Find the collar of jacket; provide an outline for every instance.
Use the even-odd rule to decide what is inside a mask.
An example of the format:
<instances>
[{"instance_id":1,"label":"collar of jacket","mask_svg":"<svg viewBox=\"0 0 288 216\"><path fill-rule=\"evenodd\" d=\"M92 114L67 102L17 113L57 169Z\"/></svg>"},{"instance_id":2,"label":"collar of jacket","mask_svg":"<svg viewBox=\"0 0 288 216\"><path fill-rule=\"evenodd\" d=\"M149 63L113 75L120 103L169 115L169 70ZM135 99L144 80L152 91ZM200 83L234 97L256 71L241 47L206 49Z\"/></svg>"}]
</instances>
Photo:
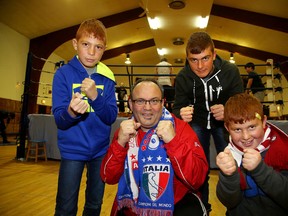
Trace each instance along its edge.
<instances>
[{"instance_id":1,"label":"collar of jacket","mask_svg":"<svg viewBox=\"0 0 288 216\"><path fill-rule=\"evenodd\" d=\"M115 82L116 82L115 79L114 73L110 70L110 68L105 65L105 64L99 61L96 66L96 73L100 74L110 79ZM79 62L80 63L78 55L76 55L76 57ZM81 65L83 66L82 63ZM83 68L85 69L84 66ZM86 73L86 70L85 71Z\"/></svg>"}]
</instances>

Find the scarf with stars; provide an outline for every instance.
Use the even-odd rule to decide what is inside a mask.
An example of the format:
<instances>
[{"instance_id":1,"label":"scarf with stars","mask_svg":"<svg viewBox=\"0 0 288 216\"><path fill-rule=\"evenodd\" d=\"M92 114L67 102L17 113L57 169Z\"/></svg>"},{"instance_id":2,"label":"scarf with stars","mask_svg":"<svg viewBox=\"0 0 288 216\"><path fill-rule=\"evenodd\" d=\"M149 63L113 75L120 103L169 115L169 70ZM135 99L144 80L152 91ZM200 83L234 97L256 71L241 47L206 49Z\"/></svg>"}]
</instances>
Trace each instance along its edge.
<instances>
[{"instance_id":1,"label":"scarf with stars","mask_svg":"<svg viewBox=\"0 0 288 216\"><path fill-rule=\"evenodd\" d=\"M150 129L144 136L139 145L137 145L138 132L135 137L130 139L129 143L129 147L126 158L124 172L119 182L117 195L118 207L119 210L125 207L131 208L133 212L139 215L173 215L174 204L173 181L173 177L174 175L172 166L164 147L164 142L159 138L155 132L156 126ZM169 111L163 107L161 120L168 120L172 121L174 127L174 120Z\"/></svg>"}]
</instances>

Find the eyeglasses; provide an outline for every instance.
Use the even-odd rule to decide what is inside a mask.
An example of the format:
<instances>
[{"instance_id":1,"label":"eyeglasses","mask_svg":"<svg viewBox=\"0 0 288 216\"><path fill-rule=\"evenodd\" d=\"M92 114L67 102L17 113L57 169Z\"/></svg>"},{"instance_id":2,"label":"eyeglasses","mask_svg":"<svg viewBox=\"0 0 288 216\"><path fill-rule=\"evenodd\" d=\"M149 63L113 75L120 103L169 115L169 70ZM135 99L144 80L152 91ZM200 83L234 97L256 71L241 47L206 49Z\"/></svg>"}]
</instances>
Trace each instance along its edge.
<instances>
[{"instance_id":1,"label":"eyeglasses","mask_svg":"<svg viewBox=\"0 0 288 216\"><path fill-rule=\"evenodd\" d=\"M210 55L206 55L208 56L204 56L204 57L200 59L192 58L187 58L188 61L194 64L198 63L200 61L203 63L205 63L209 61L211 57Z\"/></svg>"},{"instance_id":2,"label":"eyeglasses","mask_svg":"<svg viewBox=\"0 0 288 216\"><path fill-rule=\"evenodd\" d=\"M133 101L136 105L141 106L146 105L147 101L150 105L155 106L161 103L162 102L162 98L161 100L157 99L146 100L142 99L135 99L137 100L132 100L132 103Z\"/></svg>"}]
</instances>

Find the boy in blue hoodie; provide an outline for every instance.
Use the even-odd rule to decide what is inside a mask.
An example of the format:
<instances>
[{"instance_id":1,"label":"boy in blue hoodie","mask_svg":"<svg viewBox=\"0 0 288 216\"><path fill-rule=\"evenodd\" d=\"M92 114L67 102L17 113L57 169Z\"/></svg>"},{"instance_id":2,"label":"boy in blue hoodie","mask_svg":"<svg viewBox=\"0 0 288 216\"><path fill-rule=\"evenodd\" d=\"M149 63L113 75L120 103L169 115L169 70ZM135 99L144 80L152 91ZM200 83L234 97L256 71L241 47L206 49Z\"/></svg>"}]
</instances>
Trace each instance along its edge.
<instances>
[{"instance_id":1,"label":"boy in blue hoodie","mask_svg":"<svg viewBox=\"0 0 288 216\"><path fill-rule=\"evenodd\" d=\"M55 74L53 82L53 112L58 129L58 145L61 155L61 161L59 173L58 186L56 201L55 215L74 215L76 216L79 190L84 167L86 166L87 170L87 175L85 199L85 203L83 215L100 215L103 195L104 193L104 184L100 177L100 168L102 159L106 152L109 145L111 126L117 118L117 107L115 95L115 79L111 70L100 61L106 47L106 30L103 24L98 20L94 19L90 19L82 22L72 42L77 54L69 63L59 68Z\"/></svg>"}]
</instances>

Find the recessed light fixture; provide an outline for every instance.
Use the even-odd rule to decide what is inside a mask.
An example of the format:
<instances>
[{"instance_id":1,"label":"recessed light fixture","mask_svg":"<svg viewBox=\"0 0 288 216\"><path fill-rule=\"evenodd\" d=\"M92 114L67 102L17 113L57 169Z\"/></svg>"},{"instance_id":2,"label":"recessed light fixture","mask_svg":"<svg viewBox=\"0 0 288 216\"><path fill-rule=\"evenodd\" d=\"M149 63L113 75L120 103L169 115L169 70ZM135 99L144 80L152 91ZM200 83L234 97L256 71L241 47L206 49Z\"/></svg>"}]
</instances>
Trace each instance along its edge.
<instances>
[{"instance_id":1,"label":"recessed light fixture","mask_svg":"<svg viewBox=\"0 0 288 216\"><path fill-rule=\"evenodd\" d=\"M186 5L184 1L180 0L173 0L167 5L172 9L183 9L185 6Z\"/></svg>"},{"instance_id":2,"label":"recessed light fixture","mask_svg":"<svg viewBox=\"0 0 288 216\"><path fill-rule=\"evenodd\" d=\"M184 63L184 60L182 58L178 58L174 60L175 65L176 64L180 64Z\"/></svg>"},{"instance_id":3,"label":"recessed light fixture","mask_svg":"<svg viewBox=\"0 0 288 216\"><path fill-rule=\"evenodd\" d=\"M184 44L184 40L181 38L177 38L173 40L173 44L176 45L183 45Z\"/></svg>"}]
</instances>

